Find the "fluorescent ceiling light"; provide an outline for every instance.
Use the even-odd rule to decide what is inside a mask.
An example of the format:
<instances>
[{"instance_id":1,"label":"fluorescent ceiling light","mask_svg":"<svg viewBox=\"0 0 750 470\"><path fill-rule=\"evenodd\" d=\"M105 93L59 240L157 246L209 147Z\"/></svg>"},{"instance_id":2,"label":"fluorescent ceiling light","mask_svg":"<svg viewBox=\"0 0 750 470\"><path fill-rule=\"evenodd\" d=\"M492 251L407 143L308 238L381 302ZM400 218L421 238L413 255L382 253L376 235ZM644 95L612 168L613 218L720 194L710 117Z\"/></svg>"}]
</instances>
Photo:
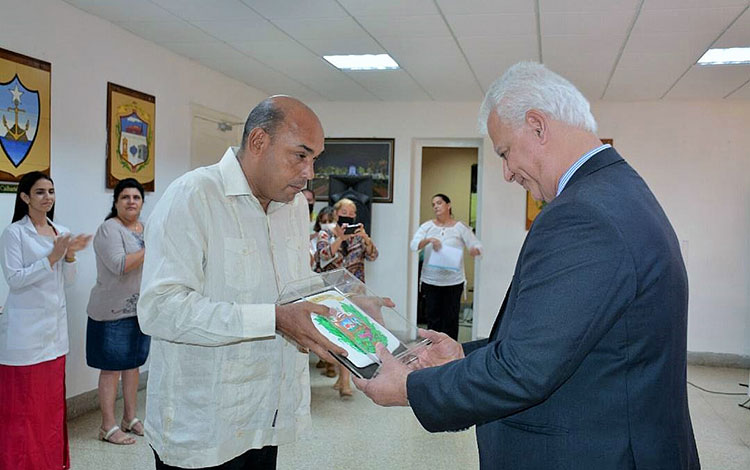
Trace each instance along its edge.
<instances>
[{"instance_id":1,"label":"fluorescent ceiling light","mask_svg":"<svg viewBox=\"0 0 750 470\"><path fill-rule=\"evenodd\" d=\"M750 64L750 47L733 47L735 48L713 49L709 49L697 62L698 65L715 65L738 64Z\"/></svg>"},{"instance_id":2,"label":"fluorescent ceiling light","mask_svg":"<svg viewBox=\"0 0 750 470\"><path fill-rule=\"evenodd\" d=\"M387 54L366 54L362 55L333 55L323 56L323 58L336 67L343 70L389 70L398 69L399 65Z\"/></svg>"}]
</instances>

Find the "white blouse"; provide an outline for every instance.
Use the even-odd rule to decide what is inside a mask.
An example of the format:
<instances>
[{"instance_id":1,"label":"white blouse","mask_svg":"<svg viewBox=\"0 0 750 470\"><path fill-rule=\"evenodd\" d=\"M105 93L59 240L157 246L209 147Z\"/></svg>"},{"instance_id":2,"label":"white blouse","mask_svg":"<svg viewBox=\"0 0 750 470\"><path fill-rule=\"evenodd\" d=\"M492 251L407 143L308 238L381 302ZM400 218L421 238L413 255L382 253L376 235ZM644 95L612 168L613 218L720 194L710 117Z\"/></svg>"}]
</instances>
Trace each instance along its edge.
<instances>
[{"instance_id":1,"label":"white blouse","mask_svg":"<svg viewBox=\"0 0 750 470\"><path fill-rule=\"evenodd\" d=\"M47 256L52 252L54 239L48 236L39 235L30 218L27 216L5 228L0 239L0 262L10 290L0 317L0 364L18 366L38 364L67 354L69 348L65 293L64 287L74 281L76 273L76 262L69 263L61 259L51 267ZM69 232L68 228L50 222L59 235Z\"/></svg>"},{"instance_id":2,"label":"white blouse","mask_svg":"<svg viewBox=\"0 0 750 470\"><path fill-rule=\"evenodd\" d=\"M460 222L451 227L444 227L438 226L430 219L421 225L415 234L410 244L411 251L418 251L418 246L421 241L428 238L437 238L443 246L449 246L462 250L476 248L481 250L482 245L472 231L467 226ZM429 265L429 259L434 250L431 243L424 246L424 260L421 275L421 282L436 286L448 286L460 284L466 281L462 257L459 270L455 270L435 267Z\"/></svg>"}]
</instances>

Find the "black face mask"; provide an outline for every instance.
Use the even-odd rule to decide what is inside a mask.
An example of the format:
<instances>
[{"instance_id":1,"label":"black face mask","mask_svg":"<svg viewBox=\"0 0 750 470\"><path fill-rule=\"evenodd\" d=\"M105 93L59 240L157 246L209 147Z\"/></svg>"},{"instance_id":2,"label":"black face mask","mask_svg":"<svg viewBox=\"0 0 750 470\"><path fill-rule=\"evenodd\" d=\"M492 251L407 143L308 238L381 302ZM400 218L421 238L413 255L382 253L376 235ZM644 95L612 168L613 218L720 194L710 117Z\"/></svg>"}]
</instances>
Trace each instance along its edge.
<instances>
[{"instance_id":1,"label":"black face mask","mask_svg":"<svg viewBox=\"0 0 750 470\"><path fill-rule=\"evenodd\" d=\"M339 216L337 222L338 225L341 226L346 223L346 224L350 225L354 224L355 219L351 217L349 217Z\"/></svg>"},{"instance_id":2,"label":"black face mask","mask_svg":"<svg viewBox=\"0 0 750 470\"><path fill-rule=\"evenodd\" d=\"M313 212L314 208L314 204L308 204L309 212L310 216Z\"/></svg>"}]
</instances>

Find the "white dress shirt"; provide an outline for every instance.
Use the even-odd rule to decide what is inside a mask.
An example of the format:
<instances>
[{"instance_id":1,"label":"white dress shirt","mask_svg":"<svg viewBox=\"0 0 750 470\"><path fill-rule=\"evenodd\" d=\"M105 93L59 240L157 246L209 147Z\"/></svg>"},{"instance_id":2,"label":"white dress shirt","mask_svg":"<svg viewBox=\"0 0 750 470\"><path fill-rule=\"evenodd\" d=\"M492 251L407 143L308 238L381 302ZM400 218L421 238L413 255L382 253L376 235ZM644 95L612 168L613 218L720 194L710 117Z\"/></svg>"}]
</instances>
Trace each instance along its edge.
<instances>
[{"instance_id":1,"label":"white dress shirt","mask_svg":"<svg viewBox=\"0 0 750 470\"><path fill-rule=\"evenodd\" d=\"M5 228L0 239L0 261L10 290L0 317L0 364L16 366L32 365L55 359L66 354L69 350L65 292L64 287L74 281L76 273L76 262L69 263L61 259L51 267L47 257L53 251L54 237L39 235L29 216L25 217ZM64 226L50 222L59 235L70 232Z\"/></svg>"},{"instance_id":2,"label":"white dress shirt","mask_svg":"<svg viewBox=\"0 0 750 470\"><path fill-rule=\"evenodd\" d=\"M437 238L443 246L447 246L459 249L463 251L465 246L468 249L477 248L481 250L482 245L470 228L460 222L456 222L452 227L437 226L432 220L428 220L419 227L410 244L411 250L418 251L418 246L421 241L427 238ZM429 260L433 250L432 243L425 245L424 259L420 281L435 286L450 286L459 284L466 281L462 258L459 270L443 269L429 265Z\"/></svg>"},{"instance_id":3,"label":"white dress shirt","mask_svg":"<svg viewBox=\"0 0 750 470\"><path fill-rule=\"evenodd\" d=\"M152 337L145 429L148 440L165 464L188 468L216 466L254 448L291 442L310 424L308 356L275 332L275 301L287 282L312 275L309 261L308 208L305 198L300 194L290 203L271 202L266 213L253 195L233 150L229 148L219 163L189 172L172 183L154 209L145 230L146 249L138 317L143 332Z\"/></svg>"}]
</instances>

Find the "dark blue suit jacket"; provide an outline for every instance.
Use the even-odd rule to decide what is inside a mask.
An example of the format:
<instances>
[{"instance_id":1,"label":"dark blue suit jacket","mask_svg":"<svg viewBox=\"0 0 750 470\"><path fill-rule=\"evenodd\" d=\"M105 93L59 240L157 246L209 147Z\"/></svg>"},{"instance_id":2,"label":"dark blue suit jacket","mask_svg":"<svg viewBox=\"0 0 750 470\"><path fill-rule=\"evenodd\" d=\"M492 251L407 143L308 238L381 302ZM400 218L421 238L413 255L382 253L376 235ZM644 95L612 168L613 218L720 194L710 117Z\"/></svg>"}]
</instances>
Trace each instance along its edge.
<instances>
[{"instance_id":1,"label":"dark blue suit jacket","mask_svg":"<svg viewBox=\"0 0 750 470\"><path fill-rule=\"evenodd\" d=\"M409 401L418 420L429 431L451 431L476 425L481 469L607 470L618 469L695 469L700 467L688 409L686 386L686 338L688 295L687 277L678 241L665 213L643 180L612 148L597 153L573 175L563 192L539 213L521 249L506 301L490 339L464 344L466 359L410 373L407 383Z\"/></svg>"}]
</instances>

